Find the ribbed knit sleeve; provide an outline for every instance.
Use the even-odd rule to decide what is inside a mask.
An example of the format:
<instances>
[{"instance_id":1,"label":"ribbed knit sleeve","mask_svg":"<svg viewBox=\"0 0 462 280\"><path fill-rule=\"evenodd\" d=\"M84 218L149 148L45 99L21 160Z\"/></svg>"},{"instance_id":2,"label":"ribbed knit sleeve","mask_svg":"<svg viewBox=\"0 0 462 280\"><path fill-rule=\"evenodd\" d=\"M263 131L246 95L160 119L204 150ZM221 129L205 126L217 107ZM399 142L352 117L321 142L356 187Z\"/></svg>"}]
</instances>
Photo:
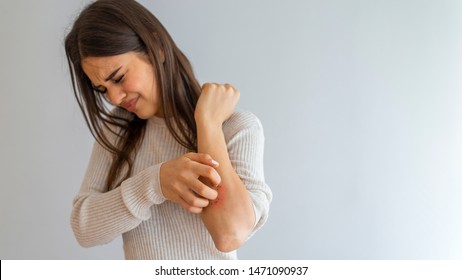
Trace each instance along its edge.
<instances>
[{"instance_id":1,"label":"ribbed knit sleeve","mask_svg":"<svg viewBox=\"0 0 462 280\"><path fill-rule=\"evenodd\" d=\"M160 164L150 166L125 181L116 189L108 191L105 186L105 182L111 161L111 155L97 143L95 143L93 149L87 171L79 193L75 198L73 204L73 210L71 216L71 222L72 228L78 241L81 246L88 247L107 243L123 233L128 231L136 227L144 220L149 219L151 214L150 209L152 205L161 203L165 200L160 189L159 176Z\"/></svg>"},{"instance_id":2,"label":"ribbed knit sleeve","mask_svg":"<svg viewBox=\"0 0 462 280\"><path fill-rule=\"evenodd\" d=\"M228 151L231 162L236 172L239 176L248 190L254 207L256 224L251 236L265 223L268 217L270 203L272 199L272 192L265 182L264 171L264 136L262 124L254 114L244 111L237 111L224 123L223 128L227 144Z\"/></svg>"}]
</instances>

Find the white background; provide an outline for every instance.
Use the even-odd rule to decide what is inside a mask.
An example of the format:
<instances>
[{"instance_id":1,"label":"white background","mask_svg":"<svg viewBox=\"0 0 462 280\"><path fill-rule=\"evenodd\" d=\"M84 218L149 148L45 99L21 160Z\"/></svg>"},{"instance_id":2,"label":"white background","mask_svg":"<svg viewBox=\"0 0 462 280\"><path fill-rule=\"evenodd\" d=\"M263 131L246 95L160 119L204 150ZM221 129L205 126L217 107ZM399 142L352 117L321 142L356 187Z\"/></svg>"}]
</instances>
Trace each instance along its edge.
<instances>
[{"instance_id":1,"label":"white background","mask_svg":"<svg viewBox=\"0 0 462 280\"><path fill-rule=\"evenodd\" d=\"M147 6L163 23L193 64L200 81L230 82L241 90L240 107L254 112L262 121L266 134L265 159L266 177L274 195L269 222L238 252L241 259L462 259L462 43L462 1L361 0L223 1L209 0L139 1ZM63 49L63 40L73 20L86 1L64 0L1 0L0 5L0 193L0 259L123 259L121 239L92 249L80 248L74 238L69 221L73 197L79 189L93 141L74 99Z\"/></svg>"}]
</instances>

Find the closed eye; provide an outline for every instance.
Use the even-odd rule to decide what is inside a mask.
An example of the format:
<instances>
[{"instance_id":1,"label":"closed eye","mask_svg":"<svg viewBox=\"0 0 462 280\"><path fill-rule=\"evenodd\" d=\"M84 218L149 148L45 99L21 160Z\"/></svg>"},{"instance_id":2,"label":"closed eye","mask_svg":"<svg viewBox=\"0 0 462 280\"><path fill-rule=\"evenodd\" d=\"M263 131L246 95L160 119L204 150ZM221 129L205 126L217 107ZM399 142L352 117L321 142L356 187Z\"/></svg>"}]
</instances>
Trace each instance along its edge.
<instances>
[{"instance_id":1,"label":"closed eye","mask_svg":"<svg viewBox=\"0 0 462 280\"><path fill-rule=\"evenodd\" d=\"M107 93L107 88L102 89L100 88L93 87L93 90L98 93L100 94L104 94Z\"/></svg>"},{"instance_id":2,"label":"closed eye","mask_svg":"<svg viewBox=\"0 0 462 280\"><path fill-rule=\"evenodd\" d=\"M117 79L113 81L116 85L117 84L121 82L125 76L125 74L124 74Z\"/></svg>"}]
</instances>

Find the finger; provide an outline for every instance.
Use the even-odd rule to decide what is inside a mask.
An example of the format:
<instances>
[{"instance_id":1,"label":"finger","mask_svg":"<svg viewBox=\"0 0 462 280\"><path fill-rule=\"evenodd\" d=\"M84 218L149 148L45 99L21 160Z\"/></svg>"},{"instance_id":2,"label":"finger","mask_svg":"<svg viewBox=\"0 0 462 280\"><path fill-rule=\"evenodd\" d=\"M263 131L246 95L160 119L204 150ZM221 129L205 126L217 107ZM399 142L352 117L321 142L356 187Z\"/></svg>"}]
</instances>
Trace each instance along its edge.
<instances>
[{"instance_id":1,"label":"finger","mask_svg":"<svg viewBox=\"0 0 462 280\"><path fill-rule=\"evenodd\" d=\"M200 182L201 182L207 186L213 189L215 189L215 187L219 184L215 184L213 183L207 178L201 176L198 178Z\"/></svg>"},{"instance_id":2,"label":"finger","mask_svg":"<svg viewBox=\"0 0 462 280\"><path fill-rule=\"evenodd\" d=\"M219 166L219 163L213 159L210 155L202 153L189 153L185 155L185 156L191 160L210 166L215 168Z\"/></svg>"},{"instance_id":3,"label":"finger","mask_svg":"<svg viewBox=\"0 0 462 280\"><path fill-rule=\"evenodd\" d=\"M208 179L201 177L200 176L195 185L191 186L191 189L198 195L208 200L213 200L217 198L218 194L218 193L215 189L211 188L217 186L208 182Z\"/></svg>"},{"instance_id":4,"label":"finger","mask_svg":"<svg viewBox=\"0 0 462 280\"><path fill-rule=\"evenodd\" d=\"M217 86L217 84L213 83L204 83L201 88L202 91L207 90L213 88Z\"/></svg>"},{"instance_id":5,"label":"finger","mask_svg":"<svg viewBox=\"0 0 462 280\"><path fill-rule=\"evenodd\" d=\"M221 178L217 170L209 166L203 165L197 165L196 168L195 172L205 179L207 180L203 181L205 183L211 187L215 187L218 186L221 182Z\"/></svg>"},{"instance_id":6,"label":"finger","mask_svg":"<svg viewBox=\"0 0 462 280\"><path fill-rule=\"evenodd\" d=\"M170 198L171 201L179 205L186 210L193 213L201 213L203 208L209 205L209 200L205 199L200 199L196 200L194 199L197 198L190 190L190 196L188 199L187 196L182 193L181 195L179 194L175 194L171 200ZM196 198L192 198L191 196L193 196Z\"/></svg>"},{"instance_id":7,"label":"finger","mask_svg":"<svg viewBox=\"0 0 462 280\"><path fill-rule=\"evenodd\" d=\"M196 178L198 178L201 176L209 179L212 184L212 186L216 186L221 183L221 178L216 169L220 165L216 161L212 159L209 155L205 154L188 154L190 160L191 160L189 167L190 171L191 170L197 175Z\"/></svg>"},{"instance_id":8,"label":"finger","mask_svg":"<svg viewBox=\"0 0 462 280\"><path fill-rule=\"evenodd\" d=\"M192 160L192 167L194 172L200 176L205 178L209 182L211 187L215 187L221 183L221 178L216 169L219 165L218 162L214 161L210 155L201 153L190 153L186 156Z\"/></svg>"},{"instance_id":9,"label":"finger","mask_svg":"<svg viewBox=\"0 0 462 280\"><path fill-rule=\"evenodd\" d=\"M184 201L189 205L193 207L198 207L202 208L208 206L209 202L209 200L205 198L201 197L198 197L193 190L189 190L186 192L182 193L180 197Z\"/></svg>"},{"instance_id":10,"label":"finger","mask_svg":"<svg viewBox=\"0 0 462 280\"><path fill-rule=\"evenodd\" d=\"M203 208L201 207L197 207L189 205L187 202L180 198L179 199L178 201L174 201L176 202L183 208L188 211L192 213L196 213L197 214L202 212Z\"/></svg>"}]
</instances>

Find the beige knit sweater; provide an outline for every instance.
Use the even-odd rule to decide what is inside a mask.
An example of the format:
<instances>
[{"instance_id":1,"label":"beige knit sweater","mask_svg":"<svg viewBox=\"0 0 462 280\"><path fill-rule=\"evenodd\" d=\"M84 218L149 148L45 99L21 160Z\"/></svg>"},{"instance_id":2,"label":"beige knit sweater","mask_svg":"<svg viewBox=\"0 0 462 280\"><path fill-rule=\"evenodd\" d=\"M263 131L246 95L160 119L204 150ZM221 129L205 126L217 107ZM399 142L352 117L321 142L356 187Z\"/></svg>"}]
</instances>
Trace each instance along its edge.
<instances>
[{"instance_id":1,"label":"beige knit sweater","mask_svg":"<svg viewBox=\"0 0 462 280\"><path fill-rule=\"evenodd\" d=\"M112 156L96 142L94 145L90 160L80 191L74 200L71 222L74 233L81 246L88 247L107 243L122 234L125 259L237 259L236 252L224 253L217 250L199 215L190 213L171 201L165 199L161 191L159 180L159 171L162 163L180 156L188 152L185 148L178 144L172 136L162 118L154 117L148 120L145 135L134 163L132 177L126 180L116 189L109 191L105 188L105 182ZM252 113L237 110L223 125L224 132L231 162L246 186L253 202L257 221L253 233L263 225L267 218L272 194L265 182L263 168L263 155L264 137L261 123Z\"/></svg>"}]
</instances>

